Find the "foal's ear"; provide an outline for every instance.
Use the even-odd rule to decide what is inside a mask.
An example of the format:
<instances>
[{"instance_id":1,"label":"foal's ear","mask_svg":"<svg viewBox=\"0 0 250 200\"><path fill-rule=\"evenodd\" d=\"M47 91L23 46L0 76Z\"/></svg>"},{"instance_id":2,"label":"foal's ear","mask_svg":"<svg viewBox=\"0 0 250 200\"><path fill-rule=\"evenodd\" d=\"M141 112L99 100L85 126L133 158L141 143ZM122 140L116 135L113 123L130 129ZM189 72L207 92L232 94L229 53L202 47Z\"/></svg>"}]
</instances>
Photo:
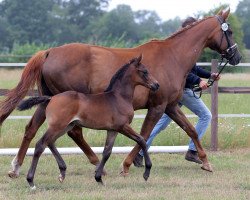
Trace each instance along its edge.
<instances>
[{"instance_id":1,"label":"foal's ear","mask_svg":"<svg viewBox=\"0 0 250 200\"><path fill-rule=\"evenodd\" d=\"M142 54L140 54L139 57L136 58L135 63L137 65L139 65L142 59Z\"/></svg>"}]
</instances>

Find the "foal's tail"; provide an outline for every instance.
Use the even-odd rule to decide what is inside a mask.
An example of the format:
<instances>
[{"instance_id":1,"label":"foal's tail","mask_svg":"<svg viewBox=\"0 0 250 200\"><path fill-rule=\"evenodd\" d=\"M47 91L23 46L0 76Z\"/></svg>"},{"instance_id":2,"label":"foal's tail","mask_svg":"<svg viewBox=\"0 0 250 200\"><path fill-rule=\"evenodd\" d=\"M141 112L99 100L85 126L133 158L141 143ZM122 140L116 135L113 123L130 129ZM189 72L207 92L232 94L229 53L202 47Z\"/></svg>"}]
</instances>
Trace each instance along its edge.
<instances>
[{"instance_id":1,"label":"foal's tail","mask_svg":"<svg viewBox=\"0 0 250 200\"><path fill-rule=\"evenodd\" d=\"M8 92L6 96L8 96L1 102L0 103L0 126L3 122L10 114L15 108L20 101L24 98L28 91L28 90L33 89L36 84L37 84L39 90L41 91L41 86L42 66L45 61L45 60L48 55L49 51L45 51L40 51L35 54L28 62L24 69L22 74L21 79L16 87Z\"/></svg>"},{"instance_id":2,"label":"foal's tail","mask_svg":"<svg viewBox=\"0 0 250 200\"><path fill-rule=\"evenodd\" d=\"M24 100L21 101L17 107L18 110L21 111L29 109L36 105L41 104L41 103L45 104L49 103L49 102L51 99L51 97L47 96L43 96L39 97L32 97L28 99Z\"/></svg>"}]
</instances>

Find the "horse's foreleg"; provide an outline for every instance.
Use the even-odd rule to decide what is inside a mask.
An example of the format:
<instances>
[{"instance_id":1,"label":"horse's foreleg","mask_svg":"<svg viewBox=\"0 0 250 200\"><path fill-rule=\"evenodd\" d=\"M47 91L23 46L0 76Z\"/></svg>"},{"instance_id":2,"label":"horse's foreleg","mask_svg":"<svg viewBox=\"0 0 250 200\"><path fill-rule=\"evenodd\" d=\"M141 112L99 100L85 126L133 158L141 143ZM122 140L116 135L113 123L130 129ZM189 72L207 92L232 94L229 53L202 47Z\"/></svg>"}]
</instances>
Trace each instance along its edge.
<instances>
[{"instance_id":1,"label":"horse's foreleg","mask_svg":"<svg viewBox=\"0 0 250 200\"><path fill-rule=\"evenodd\" d=\"M68 131L68 134L81 149L85 154L91 163L96 166L96 164L97 166L100 162L97 156L93 151L86 141L84 139L82 133L82 128L78 127L79 126L74 126L74 128L70 131Z\"/></svg>"},{"instance_id":2,"label":"horse's foreleg","mask_svg":"<svg viewBox=\"0 0 250 200\"><path fill-rule=\"evenodd\" d=\"M149 136L155 125L161 117L165 109L165 105L160 105L162 106L153 107L148 109L148 112L142 126L140 135L141 134L145 140L147 140ZM123 162L123 168L121 174L125 174L124 175L128 174L129 170L129 168L131 165L138 152L139 152L141 148L140 147L137 143L136 145Z\"/></svg>"},{"instance_id":3,"label":"horse's foreleg","mask_svg":"<svg viewBox=\"0 0 250 200\"><path fill-rule=\"evenodd\" d=\"M173 106L175 107L170 107L165 110L165 113L175 121L189 136L193 141L198 152L199 157L202 161L202 169L212 172L212 168L208 161L207 156L198 138L198 135L194 127L188 120L184 114L181 110L179 106Z\"/></svg>"},{"instance_id":4,"label":"horse's foreleg","mask_svg":"<svg viewBox=\"0 0 250 200\"><path fill-rule=\"evenodd\" d=\"M101 178L105 164L109 158L111 154L112 150L115 140L116 136L117 136L117 132L113 131L107 131L107 134L106 141L103 153L103 156L101 161L96 170L95 176L95 180L98 182L103 183L102 180L102 176Z\"/></svg>"},{"instance_id":5,"label":"horse's foreleg","mask_svg":"<svg viewBox=\"0 0 250 200\"><path fill-rule=\"evenodd\" d=\"M142 136L138 134L131 128L129 124L126 124L123 129L121 133L132 139L137 142L137 143L142 149L144 154L145 166L145 171L143 176L145 180L147 180L150 174L150 172L152 165L150 158L148 154L146 142Z\"/></svg>"},{"instance_id":6,"label":"horse's foreleg","mask_svg":"<svg viewBox=\"0 0 250 200\"><path fill-rule=\"evenodd\" d=\"M65 163L63 159L55 146L55 144L53 143L49 144L48 146L50 150L54 156L58 164L58 165L60 172L59 178L58 178L60 182L64 182L63 181L65 178L66 170L67 168Z\"/></svg>"},{"instance_id":7,"label":"horse's foreleg","mask_svg":"<svg viewBox=\"0 0 250 200\"><path fill-rule=\"evenodd\" d=\"M39 128L43 123L46 117L45 116L45 110L43 106L39 105L34 114L32 118L28 124L25 129L25 133L20 147L16 156L13 160L11 164L12 166L12 170L8 172L9 177L14 178L18 177L19 175L19 171L22 164L27 151L31 141L34 137L36 133Z\"/></svg>"}]
</instances>

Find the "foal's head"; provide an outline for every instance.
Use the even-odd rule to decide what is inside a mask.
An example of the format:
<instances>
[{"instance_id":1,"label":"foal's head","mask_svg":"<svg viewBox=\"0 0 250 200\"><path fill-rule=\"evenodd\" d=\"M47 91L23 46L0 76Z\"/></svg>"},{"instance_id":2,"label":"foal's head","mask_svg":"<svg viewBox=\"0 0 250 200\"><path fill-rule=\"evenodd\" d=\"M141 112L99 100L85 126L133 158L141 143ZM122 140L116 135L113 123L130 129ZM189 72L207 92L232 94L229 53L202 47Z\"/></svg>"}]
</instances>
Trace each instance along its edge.
<instances>
[{"instance_id":1,"label":"foal's head","mask_svg":"<svg viewBox=\"0 0 250 200\"><path fill-rule=\"evenodd\" d=\"M134 58L128 63L121 67L112 78L109 85L105 91L106 92L111 91L117 81L120 81L129 77L129 82L134 85L142 85L154 91L155 91L159 88L159 84L156 80L148 71L146 67L146 66L141 63L142 56L141 54L138 58Z\"/></svg>"},{"instance_id":2,"label":"foal's head","mask_svg":"<svg viewBox=\"0 0 250 200\"><path fill-rule=\"evenodd\" d=\"M207 42L207 46L213 50L217 51L219 53L225 58L230 61L228 62L233 65L237 65L240 61L241 60L241 56L237 48L237 44L234 42L233 37L233 32L229 25L226 21L229 15L230 11L230 9L226 10L228 11L222 12L224 11L220 11L214 16L215 20L214 21L217 25L217 27L212 31L210 36Z\"/></svg>"},{"instance_id":3,"label":"foal's head","mask_svg":"<svg viewBox=\"0 0 250 200\"><path fill-rule=\"evenodd\" d=\"M159 84L156 80L148 71L145 65L141 63L142 57L142 55L141 55L137 58L135 58L130 61L130 67L129 67L132 72L131 73L131 81L135 82L137 86L138 85L142 85L154 91L155 91L159 88Z\"/></svg>"}]
</instances>

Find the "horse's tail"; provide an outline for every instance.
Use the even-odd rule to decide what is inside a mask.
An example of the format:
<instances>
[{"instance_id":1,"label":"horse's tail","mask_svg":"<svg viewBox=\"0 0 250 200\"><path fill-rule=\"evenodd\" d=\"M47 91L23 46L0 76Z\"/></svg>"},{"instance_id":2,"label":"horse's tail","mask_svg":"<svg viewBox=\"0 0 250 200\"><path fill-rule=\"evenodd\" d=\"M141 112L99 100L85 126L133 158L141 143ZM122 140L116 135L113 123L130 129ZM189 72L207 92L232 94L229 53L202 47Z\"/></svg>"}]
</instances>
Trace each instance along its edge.
<instances>
[{"instance_id":1,"label":"horse's tail","mask_svg":"<svg viewBox=\"0 0 250 200\"><path fill-rule=\"evenodd\" d=\"M32 108L34 106L42 103L47 104L51 99L51 97L47 96L42 96L38 97L32 97L28 99L24 100L23 100L18 104L17 109L20 111L26 110Z\"/></svg>"},{"instance_id":2,"label":"horse's tail","mask_svg":"<svg viewBox=\"0 0 250 200\"><path fill-rule=\"evenodd\" d=\"M20 101L24 98L28 91L29 90L34 88L34 87L36 83L38 88L41 92L41 76L42 67L43 63L44 63L49 51L39 51L30 59L24 69L22 74L21 79L16 87L8 92L6 96L7 96L0 104L0 126L3 122L15 108Z\"/></svg>"}]
</instances>

